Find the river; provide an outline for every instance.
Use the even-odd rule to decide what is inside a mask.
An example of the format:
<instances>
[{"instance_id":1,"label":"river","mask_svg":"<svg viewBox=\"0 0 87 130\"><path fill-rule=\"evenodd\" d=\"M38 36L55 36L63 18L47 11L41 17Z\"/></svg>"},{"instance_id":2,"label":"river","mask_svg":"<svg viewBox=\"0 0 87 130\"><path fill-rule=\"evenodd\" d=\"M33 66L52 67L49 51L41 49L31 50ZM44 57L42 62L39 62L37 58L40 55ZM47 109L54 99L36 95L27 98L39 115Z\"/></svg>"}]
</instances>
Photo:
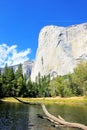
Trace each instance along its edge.
<instances>
[{"instance_id":1,"label":"river","mask_svg":"<svg viewBox=\"0 0 87 130\"><path fill-rule=\"evenodd\" d=\"M37 117L37 114L41 114L44 115L44 114L40 106L34 105L27 105L19 103L9 103L1 102L0 105L0 130L78 130L80 129L70 128L54 128L50 122L45 119L41 119ZM66 120L71 122L75 122L82 123L86 125L87 125L87 106L83 106L83 105L80 106L76 105L72 106L55 104L49 104L51 105L46 105L47 108L50 113L56 116L59 115L60 115Z\"/></svg>"}]
</instances>

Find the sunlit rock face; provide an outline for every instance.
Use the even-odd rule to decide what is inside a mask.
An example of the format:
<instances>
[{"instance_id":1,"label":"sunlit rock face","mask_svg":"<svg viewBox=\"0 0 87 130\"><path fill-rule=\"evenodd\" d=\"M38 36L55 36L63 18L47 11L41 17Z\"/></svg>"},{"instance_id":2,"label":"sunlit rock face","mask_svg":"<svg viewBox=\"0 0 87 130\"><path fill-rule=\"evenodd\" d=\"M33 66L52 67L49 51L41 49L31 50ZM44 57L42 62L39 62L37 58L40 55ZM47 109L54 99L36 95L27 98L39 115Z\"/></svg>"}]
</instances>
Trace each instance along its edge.
<instances>
[{"instance_id":1,"label":"sunlit rock face","mask_svg":"<svg viewBox=\"0 0 87 130\"><path fill-rule=\"evenodd\" d=\"M53 76L60 75L64 75L70 73L72 73L74 68L77 64L78 62L83 60L87 60L87 23L82 24L76 25L75 25L67 27L49 26L44 27L40 32L39 37L38 43L39 41L36 57L35 64L33 68L33 69L31 76L31 80L32 78L33 82L40 71L41 76L49 74L53 77Z\"/></svg>"},{"instance_id":2,"label":"sunlit rock face","mask_svg":"<svg viewBox=\"0 0 87 130\"><path fill-rule=\"evenodd\" d=\"M31 75L32 70L34 63L33 61L27 61L23 63L22 67L23 71L23 75L27 75L26 76L28 79Z\"/></svg>"},{"instance_id":3,"label":"sunlit rock face","mask_svg":"<svg viewBox=\"0 0 87 130\"><path fill-rule=\"evenodd\" d=\"M22 71L24 76L25 74L26 78L29 78L31 76L32 70L34 63L34 61L25 61L22 65ZM14 70L14 72L16 72L18 68L18 65L20 64L12 66Z\"/></svg>"}]
</instances>

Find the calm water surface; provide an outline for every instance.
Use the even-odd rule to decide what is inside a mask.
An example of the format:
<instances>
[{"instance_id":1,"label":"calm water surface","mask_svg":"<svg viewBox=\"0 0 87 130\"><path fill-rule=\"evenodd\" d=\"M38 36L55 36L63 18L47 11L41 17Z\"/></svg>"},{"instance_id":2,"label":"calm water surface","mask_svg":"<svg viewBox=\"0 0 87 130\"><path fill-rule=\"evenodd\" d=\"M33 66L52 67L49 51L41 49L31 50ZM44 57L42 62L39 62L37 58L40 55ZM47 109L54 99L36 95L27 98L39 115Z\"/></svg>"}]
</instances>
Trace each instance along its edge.
<instances>
[{"instance_id":1,"label":"calm water surface","mask_svg":"<svg viewBox=\"0 0 87 130\"><path fill-rule=\"evenodd\" d=\"M41 119L37 117L37 114L44 114L40 106L30 105L26 105L19 103L0 103L0 130L77 130L79 129L69 128L56 128L52 127L52 124L48 121L44 119ZM59 115L60 115L68 121L75 122L83 123L83 124L87 125L87 106L70 106L54 104L50 104L52 105L47 105L47 108L50 113L56 116Z\"/></svg>"}]
</instances>

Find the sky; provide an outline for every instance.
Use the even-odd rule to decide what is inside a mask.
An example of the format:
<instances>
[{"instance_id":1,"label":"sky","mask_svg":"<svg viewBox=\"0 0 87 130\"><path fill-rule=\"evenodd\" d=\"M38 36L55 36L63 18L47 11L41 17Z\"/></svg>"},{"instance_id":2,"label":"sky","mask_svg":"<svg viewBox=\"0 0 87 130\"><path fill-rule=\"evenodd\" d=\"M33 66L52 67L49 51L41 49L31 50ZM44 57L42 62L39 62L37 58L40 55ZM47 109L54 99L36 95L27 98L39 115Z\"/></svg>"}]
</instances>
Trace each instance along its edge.
<instances>
[{"instance_id":1,"label":"sky","mask_svg":"<svg viewBox=\"0 0 87 130\"><path fill-rule=\"evenodd\" d=\"M0 67L4 67L7 62L8 66L9 66L21 63L28 60L35 60L37 48L38 48L38 38L40 30L45 26L49 25L64 26L70 26L75 24L79 24L87 22L87 0L0 0Z\"/></svg>"}]
</instances>

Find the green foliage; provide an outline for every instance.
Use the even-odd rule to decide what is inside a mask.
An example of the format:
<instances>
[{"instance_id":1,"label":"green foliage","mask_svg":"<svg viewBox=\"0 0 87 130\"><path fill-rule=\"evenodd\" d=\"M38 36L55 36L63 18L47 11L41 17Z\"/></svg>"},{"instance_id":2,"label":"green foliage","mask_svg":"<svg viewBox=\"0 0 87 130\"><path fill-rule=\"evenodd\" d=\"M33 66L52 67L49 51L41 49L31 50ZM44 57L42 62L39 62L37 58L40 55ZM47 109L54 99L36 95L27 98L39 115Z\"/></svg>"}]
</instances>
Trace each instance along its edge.
<instances>
[{"instance_id":1,"label":"green foliage","mask_svg":"<svg viewBox=\"0 0 87 130\"><path fill-rule=\"evenodd\" d=\"M22 88L24 84L22 70L22 66L20 65L19 64L18 69L14 75L14 71L13 68L7 66L7 65L6 63L4 70L4 71L0 78L0 81L3 81L1 83L1 87L0 91L2 91L2 95L3 97L6 96L17 96L21 95L22 91L21 93L22 89Z\"/></svg>"},{"instance_id":2,"label":"green foliage","mask_svg":"<svg viewBox=\"0 0 87 130\"><path fill-rule=\"evenodd\" d=\"M63 76L58 76L50 82L51 94L51 96L61 96L62 97L71 96L72 94L70 87L68 84L67 78L66 80Z\"/></svg>"},{"instance_id":3,"label":"green foliage","mask_svg":"<svg viewBox=\"0 0 87 130\"><path fill-rule=\"evenodd\" d=\"M19 64L18 68L15 74L15 82L16 80L15 88L16 86L15 92L16 96L23 96L23 93L25 89L24 90L26 79L25 75L23 78L22 66L23 65Z\"/></svg>"},{"instance_id":4,"label":"green foliage","mask_svg":"<svg viewBox=\"0 0 87 130\"><path fill-rule=\"evenodd\" d=\"M29 97L37 97L38 95L38 87L37 83L32 83L30 79L29 79L26 86L26 96Z\"/></svg>"},{"instance_id":5,"label":"green foliage","mask_svg":"<svg viewBox=\"0 0 87 130\"><path fill-rule=\"evenodd\" d=\"M12 93L12 86L15 84L13 83L14 77L14 73L13 68L8 68L7 64L6 63L4 70L4 71L1 77L2 81L2 95L5 96L10 96L12 95L11 91Z\"/></svg>"},{"instance_id":6,"label":"green foliage","mask_svg":"<svg viewBox=\"0 0 87 130\"><path fill-rule=\"evenodd\" d=\"M79 63L72 74L70 74L62 76L58 76L52 80L50 80L50 75L44 76L42 77L39 72L38 76L36 78L36 82L32 82L30 78L28 79L27 80L25 75L23 76L22 70L22 66L21 63L18 67L17 71L14 74L13 68L7 66L7 64L5 65L4 72L1 74L0 72L0 98L2 97L9 96L13 96L30 97L46 97L51 96L56 97L54 96L68 97L72 96L87 95L87 62L83 62Z\"/></svg>"},{"instance_id":7,"label":"green foliage","mask_svg":"<svg viewBox=\"0 0 87 130\"><path fill-rule=\"evenodd\" d=\"M85 94L87 90L87 62L81 62L81 64L80 62L74 70L73 79L74 84L77 86L78 90L78 94L81 95L85 95Z\"/></svg>"},{"instance_id":8,"label":"green foliage","mask_svg":"<svg viewBox=\"0 0 87 130\"><path fill-rule=\"evenodd\" d=\"M36 79L37 83L36 81L38 88L38 96L41 97L46 97L50 96L49 90L50 76L50 75L45 76L41 77L39 72L37 79L36 77Z\"/></svg>"},{"instance_id":9,"label":"green foliage","mask_svg":"<svg viewBox=\"0 0 87 130\"><path fill-rule=\"evenodd\" d=\"M19 77L23 77L22 66L20 63L18 66L18 68L15 74L15 77L16 81Z\"/></svg>"},{"instance_id":10,"label":"green foliage","mask_svg":"<svg viewBox=\"0 0 87 130\"><path fill-rule=\"evenodd\" d=\"M17 80L17 84L16 95L19 96L21 95L21 91L23 86L23 78L21 77L20 76Z\"/></svg>"}]
</instances>

